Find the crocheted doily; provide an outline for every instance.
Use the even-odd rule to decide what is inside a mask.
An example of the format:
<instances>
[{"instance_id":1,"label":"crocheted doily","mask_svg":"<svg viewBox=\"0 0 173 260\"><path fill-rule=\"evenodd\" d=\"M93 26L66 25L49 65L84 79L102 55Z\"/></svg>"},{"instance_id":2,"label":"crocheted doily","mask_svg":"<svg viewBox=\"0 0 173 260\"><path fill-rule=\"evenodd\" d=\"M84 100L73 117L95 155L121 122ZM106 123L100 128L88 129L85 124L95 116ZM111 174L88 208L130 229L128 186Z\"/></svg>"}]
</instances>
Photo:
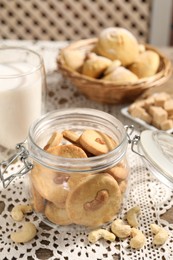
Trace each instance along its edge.
<instances>
[{"instance_id":1,"label":"crocheted doily","mask_svg":"<svg viewBox=\"0 0 173 260\"><path fill-rule=\"evenodd\" d=\"M27 176L17 178L4 190L1 186L0 195L0 204L4 206L0 216L1 229L0 238L0 259L4 260L27 259L42 259L39 253L44 250L48 250L51 257L43 259L64 259L69 260L84 259L95 259L100 260L105 258L110 260L113 259L115 254L120 254L121 258L126 260L131 259L135 260L142 259L173 259L173 249L171 245L173 241L173 226L165 221L160 219L160 215L162 214L173 205L173 192L154 178L144 166L139 156L132 153L128 147L128 159L131 168L130 185L127 195L124 200L121 212L119 217L123 218L127 210L136 205L140 205L141 213L138 218L140 224L139 227L144 233L147 239L144 247L139 250L132 250L129 245L130 238L123 240L117 240L114 242L107 242L104 240L99 240L95 245L88 242L87 236L89 232L86 228L77 226L61 227L51 227L43 223L41 218L34 213L27 215L24 221L29 221L35 224L38 231L37 235L32 241L25 244L16 244L11 241L10 234L21 226L21 222L15 222L11 217L10 212L13 206L20 203L29 203L29 196L27 192L28 188L28 180ZM153 246L152 241L153 237L150 230L150 223L157 223L165 228L169 233L169 239L164 245L159 247ZM21 161L11 166L8 171L7 176L17 171L21 166ZM111 224L108 224L104 227L109 230Z\"/></svg>"},{"instance_id":2,"label":"crocheted doily","mask_svg":"<svg viewBox=\"0 0 173 260\"><path fill-rule=\"evenodd\" d=\"M150 259L165 260L173 259L173 250L172 246L173 238L173 226L161 218L161 215L173 206L173 192L163 184L158 181L145 167L140 157L132 152L129 146L127 152L129 164L131 168L130 187L128 193L124 200L123 206L119 217L123 218L127 210L136 205L140 205L141 213L138 218L140 223L139 227L144 233L146 237L146 244L141 250L132 250L129 245L130 238L123 240L116 239L116 242L107 242L104 240L100 240L95 244L89 243L87 237L89 231L85 228L76 226L60 227L51 227L43 223L42 219L34 213L26 215L24 221L33 222L37 228L37 235L32 241L25 244L16 244L11 241L10 234L21 226L21 222L16 222L11 218L10 213L13 206L20 203L29 203L29 197L27 190L28 178L25 176L17 178L4 190L0 185L0 202L1 206L0 219L0 260L30 259L40 259L59 260L63 259L67 260L88 259L100 260L107 259L115 259L115 254L120 255L120 259L128 260ZM120 114L121 106L113 106L98 104L87 99L77 91L69 82L64 80L56 71L56 57L60 48L64 47L66 43L60 43L40 42L35 42L31 44L27 43L27 47L40 52L44 59L46 68L48 91L47 111L60 108L73 107L88 107L102 110L111 114L118 118L124 125L133 123ZM163 226L169 233L169 238L164 245L159 247L153 246L152 241L153 237L150 230L150 223L156 223ZM21 168L21 163L17 162L10 167L7 174L12 174ZM139 125L135 124L135 128L139 131L143 129ZM26 42L21 42L21 46L26 46ZM110 225L108 224L104 227L109 229Z\"/></svg>"}]
</instances>

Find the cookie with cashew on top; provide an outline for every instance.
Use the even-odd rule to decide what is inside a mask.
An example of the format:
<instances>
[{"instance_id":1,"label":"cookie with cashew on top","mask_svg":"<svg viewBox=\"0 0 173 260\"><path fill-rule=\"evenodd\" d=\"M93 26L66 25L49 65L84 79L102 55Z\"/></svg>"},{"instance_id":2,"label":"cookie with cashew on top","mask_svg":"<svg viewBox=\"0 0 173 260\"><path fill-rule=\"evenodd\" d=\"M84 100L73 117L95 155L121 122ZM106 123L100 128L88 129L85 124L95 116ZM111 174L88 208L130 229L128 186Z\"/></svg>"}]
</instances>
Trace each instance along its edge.
<instances>
[{"instance_id":1,"label":"cookie with cashew on top","mask_svg":"<svg viewBox=\"0 0 173 260\"><path fill-rule=\"evenodd\" d=\"M118 213L121 205L121 192L117 182L111 175L104 173L100 173L98 174L92 174L83 178L83 180L70 190L68 196L66 200L66 208L68 215L72 222L78 224L92 227L96 227L101 225L107 222L112 220L114 216Z\"/></svg>"},{"instance_id":2,"label":"cookie with cashew on top","mask_svg":"<svg viewBox=\"0 0 173 260\"><path fill-rule=\"evenodd\" d=\"M117 147L117 143L110 137L106 134L92 129L86 129L82 134L80 137L79 141L82 147L86 150L94 155L99 155L107 153Z\"/></svg>"}]
</instances>

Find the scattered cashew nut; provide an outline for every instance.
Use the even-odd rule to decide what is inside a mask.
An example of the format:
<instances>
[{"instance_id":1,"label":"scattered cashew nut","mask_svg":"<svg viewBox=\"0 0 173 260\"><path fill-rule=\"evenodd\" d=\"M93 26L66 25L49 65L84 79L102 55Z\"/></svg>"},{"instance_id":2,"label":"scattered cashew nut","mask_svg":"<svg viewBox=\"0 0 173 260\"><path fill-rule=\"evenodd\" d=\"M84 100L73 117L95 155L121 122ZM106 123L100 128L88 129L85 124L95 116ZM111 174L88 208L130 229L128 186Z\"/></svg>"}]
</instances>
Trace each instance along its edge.
<instances>
[{"instance_id":1,"label":"scattered cashew nut","mask_svg":"<svg viewBox=\"0 0 173 260\"><path fill-rule=\"evenodd\" d=\"M131 233L132 239L131 237L130 244L131 248L137 249L141 249L144 245L146 241L146 237L145 236L142 232L141 230L135 228L131 228Z\"/></svg>"},{"instance_id":2,"label":"scattered cashew nut","mask_svg":"<svg viewBox=\"0 0 173 260\"><path fill-rule=\"evenodd\" d=\"M33 239L36 235L37 231L35 225L33 223L27 222L26 222L20 230L15 232L11 234L11 237L12 241L16 242L17 243L24 243L28 242Z\"/></svg>"},{"instance_id":3,"label":"scattered cashew nut","mask_svg":"<svg viewBox=\"0 0 173 260\"><path fill-rule=\"evenodd\" d=\"M126 216L127 221L129 224L130 225L133 227L135 227L135 228L139 226L138 220L137 219L137 215L139 215L141 211L140 212L140 207L138 206L136 206L127 211Z\"/></svg>"},{"instance_id":4,"label":"scattered cashew nut","mask_svg":"<svg viewBox=\"0 0 173 260\"><path fill-rule=\"evenodd\" d=\"M99 239L104 238L104 239L112 242L113 241L115 241L116 236L112 233L104 229L97 229L99 230L94 230L90 232L88 236L88 240L92 243L96 243Z\"/></svg>"},{"instance_id":5,"label":"scattered cashew nut","mask_svg":"<svg viewBox=\"0 0 173 260\"><path fill-rule=\"evenodd\" d=\"M120 219L116 219L116 220L112 222L111 226L111 230L117 237L121 238L125 238L129 236L130 236L131 231L131 227L128 225L127 225L123 222L124 221Z\"/></svg>"},{"instance_id":6,"label":"scattered cashew nut","mask_svg":"<svg viewBox=\"0 0 173 260\"><path fill-rule=\"evenodd\" d=\"M158 245L163 245L166 241L168 238L168 233L164 228L159 226L156 224L152 224L150 225L151 231L154 235L155 234L154 238L153 239L153 244Z\"/></svg>"},{"instance_id":7,"label":"scattered cashew nut","mask_svg":"<svg viewBox=\"0 0 173 260\"><path fill-rule=\"evenodd\" d=\"M11 212L11 214L12 218L16 221L21 221L23 219L24 215L24 214L29 213L33 211L33 209L31 205L20 205L22 204L14 206Z\"/></svg>"}]
</instances>

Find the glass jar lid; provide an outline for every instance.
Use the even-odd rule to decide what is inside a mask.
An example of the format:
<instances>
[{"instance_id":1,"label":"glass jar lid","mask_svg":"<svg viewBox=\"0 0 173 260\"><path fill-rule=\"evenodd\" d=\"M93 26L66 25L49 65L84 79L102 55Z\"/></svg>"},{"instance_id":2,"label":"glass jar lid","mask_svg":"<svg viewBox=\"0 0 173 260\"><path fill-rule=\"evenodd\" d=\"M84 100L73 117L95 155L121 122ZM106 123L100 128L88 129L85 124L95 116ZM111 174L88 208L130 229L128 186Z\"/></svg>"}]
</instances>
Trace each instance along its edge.
<instances>
[{"instance_id":1,"label":"glass jar lid","mask_svg":"<svg viewBox=\"0 0 173 260\"><path fill-rule=\"evenodd\" d=\"M138 152L142 157L147 165L148 169L162 182L168 186L168 187L173 188L173 135L167 133L163 131L158 131L146 130L142 132L140 136L138 148Z\"/></svg>"}]
</instances>

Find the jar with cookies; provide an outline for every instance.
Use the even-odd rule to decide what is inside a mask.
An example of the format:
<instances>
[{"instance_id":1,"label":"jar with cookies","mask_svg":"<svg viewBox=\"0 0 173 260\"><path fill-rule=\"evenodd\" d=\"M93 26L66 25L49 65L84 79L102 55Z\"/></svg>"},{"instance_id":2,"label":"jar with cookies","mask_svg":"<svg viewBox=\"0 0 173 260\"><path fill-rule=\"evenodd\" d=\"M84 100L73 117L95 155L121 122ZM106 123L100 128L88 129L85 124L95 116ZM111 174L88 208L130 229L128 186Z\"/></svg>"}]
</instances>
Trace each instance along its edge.
<instances>
[{"instance_id":1,"label":"jar with cookies","mask_svg":"<svg viewBox=\"0 0 173 260\"><path fill-rule=\"evenodd\" d=\"M31 125L27 140L27 148L25 148L25 155L21 158L28 157L25 166L28 166L29 173L27 175L29 179L29 193L34 211L47 223L52 226L57 226L78 225L91 228L101 226L113 220L120 211L123 204L123 199L127 191L129 175L129 169L126 154L128 142L127 133L125 128L122 123L113 116L107 113L93 109L85 108L75 108L71 109L64 109L50 112L42 117ZM25 144L20 145L24 149Z\"/></svg>"}]
</instances>

